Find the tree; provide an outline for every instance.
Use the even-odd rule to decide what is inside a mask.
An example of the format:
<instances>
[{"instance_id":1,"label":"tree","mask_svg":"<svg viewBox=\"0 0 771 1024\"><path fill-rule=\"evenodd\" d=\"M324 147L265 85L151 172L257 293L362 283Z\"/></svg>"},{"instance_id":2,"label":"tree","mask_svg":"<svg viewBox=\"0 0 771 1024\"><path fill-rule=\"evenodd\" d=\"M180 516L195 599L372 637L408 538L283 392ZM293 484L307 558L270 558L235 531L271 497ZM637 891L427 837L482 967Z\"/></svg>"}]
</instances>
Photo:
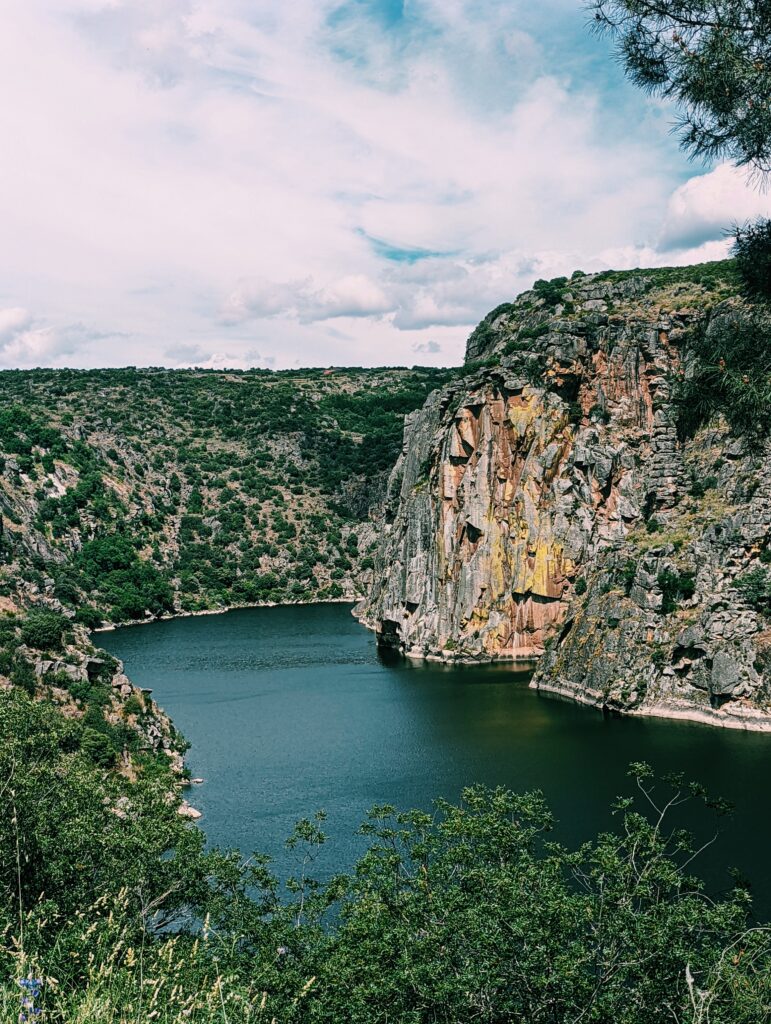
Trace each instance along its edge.
<instances>
[{"instance_id":1,"label":"tree","mask_svg":"<svg viewBox=\"0 0 771 1024\"><path fill-rule=\"evenodd\" d=\"M680 109L676 128L683 146L691 155L702 158L728 157L764 175L771 173L771 3L767 0L589 0L597 30L615 40L616 53L630 80L650 93L674 100Z\"/></svg>"},{"instance_id":2,"label":"tree","mask_svg":"<svg viewBox=\"0 0 771 1024\"><path fill-rule=\"evenodd\" d=\"M755 222L736 227L734 234L733 254L736 260L738 270L745 294L750 299L767 302L771 300L771 220L762 218Z\"/></svg>"},{"instance_id":3,"label":"tree","mask_svg":"<svg viewBox=\"0 0 771 1024\"><path fill-rule=\"evenodd\" d=\"M47 609L36 609L31 611L21 625L21 641L31 647L41 650L59 650L70 631L70 627L68 619L60 613Z\"/></svg>"}]
</instances>

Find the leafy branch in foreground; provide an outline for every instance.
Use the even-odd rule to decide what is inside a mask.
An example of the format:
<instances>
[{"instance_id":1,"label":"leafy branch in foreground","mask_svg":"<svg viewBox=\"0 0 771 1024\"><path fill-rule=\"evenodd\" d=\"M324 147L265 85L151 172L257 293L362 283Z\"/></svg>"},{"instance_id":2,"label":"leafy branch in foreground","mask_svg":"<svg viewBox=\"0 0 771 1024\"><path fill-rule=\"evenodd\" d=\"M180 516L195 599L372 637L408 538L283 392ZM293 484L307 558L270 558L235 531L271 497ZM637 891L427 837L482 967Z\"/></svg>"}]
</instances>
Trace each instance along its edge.
<instances>
[{"instance_id":1,"label":"leafy branch in foreground","mask_svg":"<svg viewBox=\"0 0 771 1024\"><path fill-rule=\"evenodd\" d=\"M694 156L703 159L726 157L753 168L763 176L771 173L771 4L766 0L594 0L588 5L598 31L613 38L616 54L631 81L650 93L674 100L681 111L675 127L684 148Z\"/></svg>"},{"instance_id":2,"label":"leafy branch in foreground","mask_svg":"<svg viewBox=\"0 0 771 1024\"><path fill-rule=\"evenodd\" d=\"M635 793L615 805L615 827L573 851L553 841L554 820L542 796L476 787L465 790L459 803L438 802L432 813L375 807L361 830L369 846L353 872L323 882L308 875L323 837L323 815L300 823L288 845L298 858L299 872L282 887L265 857L204 850L202 833L181 821L151 778L126 782L120 796L115 779L69 749L67 725L21 694L0 697L0 882L0 972L0 1022L18 1018L19 979L41 980L34 997L45 1022L218 1022L455 1024L468 1021L496 1022L655 1024L754 1024L768 1018L771 1001L771 939L767 928L751 923L751 899L743 887L713 896L691 872L696 859L717 833L698 843L677 825L678 814L696 801L721 816L725 808L679 778L656 782L647 765L632 765ZM57 821L66 831L65 842L52 840Z\"/></svg>"}]
</instances>

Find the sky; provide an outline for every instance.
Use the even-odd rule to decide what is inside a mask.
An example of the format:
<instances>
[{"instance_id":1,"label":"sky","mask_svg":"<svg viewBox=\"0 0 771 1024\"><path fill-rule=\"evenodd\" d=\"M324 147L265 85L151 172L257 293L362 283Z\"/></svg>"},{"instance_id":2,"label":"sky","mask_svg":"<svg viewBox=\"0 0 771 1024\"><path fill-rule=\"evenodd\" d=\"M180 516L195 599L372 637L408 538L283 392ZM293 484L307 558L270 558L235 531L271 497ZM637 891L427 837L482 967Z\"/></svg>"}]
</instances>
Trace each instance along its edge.
<instances>
[{"instance_id":1,"label":"sky","mask_svg":"<svg viewBox=\"0 0 771 1024\"><path fill-rule=\"evenodd\" d=\"M728 163L710 166L689 163L671 134L674 110L628 85L606 42L588 31L586 13L578 0L195 0L5 0L0 65L0 367L70 366L271 367L350 365L451 365L461 362L466 338L485 313L545 277L599 269L688 263L723 257L730 223L771 212L771 200Z\"/></svg>"}]
</instances>

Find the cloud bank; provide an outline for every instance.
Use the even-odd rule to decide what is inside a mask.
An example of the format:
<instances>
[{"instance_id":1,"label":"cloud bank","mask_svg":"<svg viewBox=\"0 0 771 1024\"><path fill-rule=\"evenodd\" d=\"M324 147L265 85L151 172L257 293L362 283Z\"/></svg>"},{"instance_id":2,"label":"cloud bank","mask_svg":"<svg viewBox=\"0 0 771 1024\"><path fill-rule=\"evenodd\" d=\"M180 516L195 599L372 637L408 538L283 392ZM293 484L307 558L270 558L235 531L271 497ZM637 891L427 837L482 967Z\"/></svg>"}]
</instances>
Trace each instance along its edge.
<instances>
[{"instance_id":1,"label":"cloud bank","mask_svg":"<svg viewBox=\"0 0 771 1024\"><path fill-rule=\"evenodd\" d=\"M0 41L0 88L15 101L0 106L0 218L0 366L67 365L305 365L458 362L470 328L488 311L540 277L591 269L684 262L723 255L730 222L771 211L771 202L728 165L693 173L668 136L668 110L626 86L599 41L586 36L582 8L567 0L548 0L536 9L522 0L295 0L290 5L259 0L10 0Z\"/></svg>"}]
</instances>

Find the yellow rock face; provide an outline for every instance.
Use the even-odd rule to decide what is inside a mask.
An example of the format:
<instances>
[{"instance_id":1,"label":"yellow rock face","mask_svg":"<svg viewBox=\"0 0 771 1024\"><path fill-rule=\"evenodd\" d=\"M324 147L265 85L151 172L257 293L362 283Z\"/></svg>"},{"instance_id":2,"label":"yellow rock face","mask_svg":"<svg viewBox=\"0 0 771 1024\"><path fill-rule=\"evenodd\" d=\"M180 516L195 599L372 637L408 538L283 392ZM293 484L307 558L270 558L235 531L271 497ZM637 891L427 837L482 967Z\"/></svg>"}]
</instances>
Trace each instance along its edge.
<instances>
[{"instance_id":1,"label":"yellow rock face","mask_svg":"<svg viewBox=\"0 0 771 1024\"><path fill-rule=\"evenodd\" d=\"M571 449L572 435L562 404L540 390L528 386L515 394L486 393L483 400L460 409L436 470L443 500L439 515L438 577L448 582L445 607L448 633L472 638L480 633L486 653L526 654L541 647L547 633L561 613L561 599L574 563L565 555L563 542L555 537L554 518L557 505L552 485Z\"/></svg>"}]
</instances>

